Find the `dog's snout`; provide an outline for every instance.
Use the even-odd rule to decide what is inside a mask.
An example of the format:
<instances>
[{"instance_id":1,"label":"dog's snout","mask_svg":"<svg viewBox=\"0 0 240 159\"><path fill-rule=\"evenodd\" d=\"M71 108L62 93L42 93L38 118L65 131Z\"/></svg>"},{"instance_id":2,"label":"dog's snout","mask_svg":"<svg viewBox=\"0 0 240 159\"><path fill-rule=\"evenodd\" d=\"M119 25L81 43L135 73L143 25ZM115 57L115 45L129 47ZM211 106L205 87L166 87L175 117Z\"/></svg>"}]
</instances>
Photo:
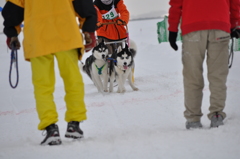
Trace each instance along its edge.
<instances>
[{"instance_id":1,"label":"dog's snout","mask_svg":"<svg viewBox=\"0 0 240 159\"><path fill-rule=\"evenodd\" d=\"M124 65L127 65L127 62L124 62Z\"/></svg>"},{"instance_id":2,"label":"dog's snout","mask_svg":"<svg viewBox=\"0 0 240 159\"><path fill-rule=\"evenodd\" d=\"M105 58L105 55L103 53L102 58Z\"/></svg>"}]
</instances>

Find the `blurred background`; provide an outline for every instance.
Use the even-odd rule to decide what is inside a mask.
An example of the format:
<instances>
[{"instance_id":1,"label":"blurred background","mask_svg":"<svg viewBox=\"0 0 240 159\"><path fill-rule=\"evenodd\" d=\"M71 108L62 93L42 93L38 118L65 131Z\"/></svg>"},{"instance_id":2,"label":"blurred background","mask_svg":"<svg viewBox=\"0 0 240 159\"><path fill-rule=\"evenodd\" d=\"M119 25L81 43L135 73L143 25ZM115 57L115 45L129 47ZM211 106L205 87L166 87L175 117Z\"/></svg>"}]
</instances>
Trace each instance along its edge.
<instances>
[{"instance_id":1,"label":"blurred background","mask_svg":"<svg viewBox=\"0 0 240 159\"><path fill-rule=\"evenodd\" d=\"M169 0L124 0L124 2L128 9L130 13L130 18L131 20L140 19L157 18L162 17L166 14L168 13L169 5Z\"/></svg>"}]
</instances>

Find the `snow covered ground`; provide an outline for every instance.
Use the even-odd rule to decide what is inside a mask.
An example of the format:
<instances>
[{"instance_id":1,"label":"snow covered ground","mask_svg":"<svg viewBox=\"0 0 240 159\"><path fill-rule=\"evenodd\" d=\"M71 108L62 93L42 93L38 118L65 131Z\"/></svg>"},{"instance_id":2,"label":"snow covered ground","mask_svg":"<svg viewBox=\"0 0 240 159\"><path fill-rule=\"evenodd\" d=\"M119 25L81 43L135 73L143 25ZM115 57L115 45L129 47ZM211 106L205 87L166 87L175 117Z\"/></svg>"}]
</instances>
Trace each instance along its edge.
<instances>
[{"instance_id":1,"label":"snow covered ground","mask_svg":"<svg viewBox=\"0 0 240 159\"><path fill-rule=\"evenodd\" d=\"M37 126L39 121L35 108L35 102L33 94L33 87L31 81L31 74L30 63L23 60L23 51L19 50L19 72L20 76L18 88L12 89L9 84L10 51L8 51L5 42L5 35L0 34L0 45L1 49L0 58L0 159L48 159L52 158L61 159L71 158L92 159L190 159L238 159L240 155L240 106L239 102L240 92L240 53L235 51L233 66L230 70L227 84L228 88L226 106L227 117L224 121L225 125L221 127L212 129L209 128L210 122L207 117L209 102L209 92L207 79L204 91L203 107L202 108L204 115L202 119L203 128L195 130L186 130L183 114L184 109L181 55L181 49L176 52L172 49L168 43L164 43L158 44L157 37L157 23L160 19L155 20L135 21L130 21L129 26L130 38L134 40L138 46L138 50L136 58L135 81L136 85L140 90L136 92L131 90L130 86L126 85L127 92L123 94L116 93L116 87L113 93L103 95L97 92L96 88L84 73L83 76L85 83L85 100L88 111L88 119L80 125L86 135L81 141L75 141L64 138L67 124L64 120L64 114L66 110L63 98L64 94L63 84L56 66L56 75L57 79L56 84L55 99L59 116L59 121L58 123L62 140L62 145L52 147L39 145L43 139L42 132L37 130ZM88 57L90 53L84 55L84 59ZM204 74L206 80L206 66ZM15 83L15 76L11 78ZM182 42L178 42L179 48Z\"/></svg>"}]
</instances>

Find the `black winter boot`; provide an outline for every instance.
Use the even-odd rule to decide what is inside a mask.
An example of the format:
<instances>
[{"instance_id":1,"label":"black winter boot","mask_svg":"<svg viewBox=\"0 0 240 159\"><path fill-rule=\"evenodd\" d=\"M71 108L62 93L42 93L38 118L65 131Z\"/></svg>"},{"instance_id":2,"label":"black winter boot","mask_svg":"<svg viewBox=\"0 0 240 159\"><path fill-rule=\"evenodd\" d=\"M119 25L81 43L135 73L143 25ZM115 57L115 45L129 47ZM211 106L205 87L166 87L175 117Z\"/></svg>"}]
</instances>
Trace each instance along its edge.
<instances>
[{"instance_id":1,"label":"black winter boot","mask_svg":"<svg viewBox=\"0 0 240 159\"><path fill-rule=\"evenodd\" d=\"M47 127L46 128L47 133L45 138L41 143L41 145L60 145L62 143L60 137L58 126L56 124L52 124Z\"/></svg>"},{"instance_id":2,"label":"black winter boot","mask_svg":"<svg viewBox=\"0 0 240 159\"><path fill-rule=\"evenodd\" d=\"M72 121L68 123L67 130L65 136L67 138L71 138L75 139L82 138L83 136L83 131L80 129L79 122L75 121Z\"/></svg>"}]
</instances>

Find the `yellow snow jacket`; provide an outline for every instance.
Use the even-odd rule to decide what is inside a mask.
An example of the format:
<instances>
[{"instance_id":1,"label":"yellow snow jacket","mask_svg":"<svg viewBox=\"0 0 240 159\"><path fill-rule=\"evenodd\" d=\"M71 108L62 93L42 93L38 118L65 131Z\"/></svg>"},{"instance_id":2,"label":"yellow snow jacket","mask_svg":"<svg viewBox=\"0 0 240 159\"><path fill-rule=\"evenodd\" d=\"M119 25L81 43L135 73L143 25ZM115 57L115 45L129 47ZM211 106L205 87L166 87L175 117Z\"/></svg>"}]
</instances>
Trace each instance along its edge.
<instances>
[{"instance_id":1,"label":"yellow snow jacket","mask_svg":"<svg viewBox=\"0 0 240 159\"><path fill-rule=\"evenodd\" d=\"M72 3L73 0L6 0L20 7L24 8L24 22L23 33L24 37L23 42L24 55L26 60L28 60L35 57L42 56L57 52L69 50L76 48L80 48L81 52L79 58L80 60L83 55L84 51L83 37L79 29L79 25L76 18L78 16L75 12ZM78 17L80 19L80 23L84 23L84 18Z\"/></svg>"}]
</instances>

